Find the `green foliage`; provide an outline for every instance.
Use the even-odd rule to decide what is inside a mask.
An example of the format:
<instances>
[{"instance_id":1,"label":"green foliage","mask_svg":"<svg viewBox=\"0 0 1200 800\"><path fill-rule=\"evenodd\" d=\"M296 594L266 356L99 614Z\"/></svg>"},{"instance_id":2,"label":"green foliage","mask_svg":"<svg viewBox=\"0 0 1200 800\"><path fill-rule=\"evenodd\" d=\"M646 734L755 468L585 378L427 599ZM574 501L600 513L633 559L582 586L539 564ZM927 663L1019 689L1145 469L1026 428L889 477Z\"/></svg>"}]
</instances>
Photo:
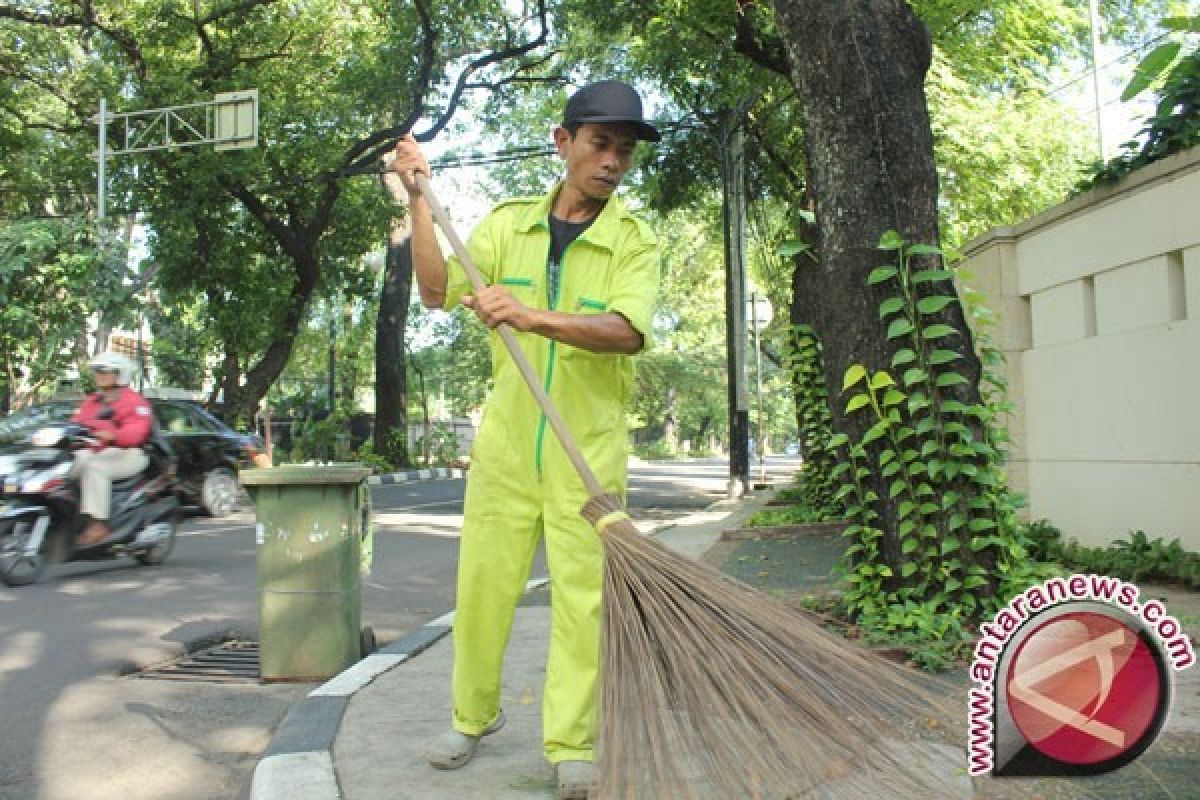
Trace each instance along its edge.
<instances>
[{"instance_id":1,"label":"green foliage","mask_svg":"<svg viewBox=\"0 0 1200 800\"><path fill-rule=\"evenodd\" d=\"M659 237L663 272L655 325L656 346L636 360L636 381L630 407L631 428L645 439L664 440L656 457L673 457L687 440L694 448L705 447L710 439L720 439L727 429L722 269L719 226L711 213L691 214L680 212L670 215Z\"/></svg>"},{"instance_id":2,"label":"green foliage","mask_svg":"<svg viewBox=\"0 0 1200 800\"><path fill-rule=\"evenodd\" d=\"M439 421L430 425L428 443L423 436L419 438L416 444L416 450L420 452L428 452L429 458L428 465L445 467L457 465L461 455L461 450L457 434L453 427Z\"/></svg>"},{"instance_id":3,"label":"green foliage","mask_svg":"<svg viewBox=\"0 0 1200 800\"><path fill-rule=\"evenodd\" d=\"M1178 537L1167 542L1162 536L1152 539L1142 530L1129 531L1127 540L1115 540L1109 547L1087 547L1073 540L1065 540L1060 530L1046 520L1037 520L1026 525L1032 555L1039 560L1059 563L1068 572L1101 574L1134 582L1145 581L1180 585L1192 589L1200 589L1200 554L1184 549Z\"/></svg>"},{"instance_id":4,"label":"green foliage","mask_svg":"<svg viewBox=\"0 0 1200 800\"><path fill-rule=\"evenodd\" d=\"M163 386L195 390L202 389L208 370L206 357L215 347L198 305L177 304L170 306L159 305L153 308L149 316L152 334L151 349L154 364L158 372L158 383Z\"/></svg>"},{"instance_id":5,"label":"green foliage","mask_svg":"<svg viewBox=\"0 0 1200 800\"><path fill-rule=\"evenodd\" d=\"M909 600L904 603L889 606L883 616L882 623L863 631L865 641L871 644L903 648L912 664L929 671L943 671L963 662L969 657L975 638L971 625L958 610L947 611L942 604L934 601L918 602Z\"/></svg>"},{"instance_id":6,"label":"green foliage","mask_svg":"<svg viewBox=\"0 0 1200 800\"><path fill-rule=\"evenodd\" d=\"M880 303L880 320L898 346L892 364L895 375L853 364L844 372L845 414L868 416L872 423L858 442L839 432L829 442L846 456L833 473L840 483L835 499L844 504L849 543L844 564L847 609L863 628L879 636L941 636L951 652L958 646L953 638L1032 577L1027 548L1015 514L1020 502L1007 488L1003 471L1007 433L998 421L1004 410L1002 377L994 371L1003 361L986 334L988 316L972 292L963 293L972 313L984 372L978 404L968 405L949 397L945 389L968 381L955 364L962 359L955 329L926 319L958 297L928 292L934 286L947 286L954 273L943 267L915 270L914 257L939 255L937 248L907 244L891 230L881 238L880 249L894 253L895 262L873 270L867 283L894 288L895 294ZM884 512L894 507L895 532L901 557L890 566L882 551ZM880 498L873 486L886 486L887 499Z\"/></svg>"},{"instance_id":7,"label":"green foliage","mask_svg":"<svg viewBox=\"0 0 1200 800\"><path fill-rule=\"evenodd\" d=\"M1134 74L1123 91L1121 97L1122 102L1127 102L1147 90L1161 77L1168 74L1180 59L1183 48L1183 42L1176 39L1161 44L1143 58L1135 68ZM1160 23L1161 27L1166 30L1184 34L1200 34L1200 16L1186 17L1165 17Z\"/></svg>"},{"instance_id":8,"label":"green foliage","mask_svg":"<svg viewBox=\"0 0 1200 800\"><path fill-rule=\"evenodd\" d=\"M446 412L452 416L461 417L481 407L489 391L491 379L491 359L487 330L469 310L459 307L449 314L435 313L415 305L410 310L406 340L421 346L410 354L408 361L411 374L408 381L410 419L421 419L423 414L424 392L443 394L446 400Z\"/></svg>"},{"instance_id":9,"label":"green foliage","mask_svg":"<svg viewBox=\"0 0 1200 800\"><path fill-rule=\"evenodd\" d=\"M660 439L643 444L638 445L634 447L634 454L639 458L651 461L664 460L668 460L676 458L678 454L678 450L670 443L664 440Z\"/></svg>"},{"instance_id":10,"label":"green foliage","mask_svg":"<svg viewBox=\"0 0 1200 800\"><path fill-rule=\"evenodd\" d=\"M1014 224L1063 200L1077 181L1082 166L1092 153L1094 134L1074 110L1054 98L1035 92L1021 93L983 89L965 75L954 53L938 48L926 84L940 191L939 217L941 244L951 251L994 227Z\"/></svg>"},{"instance_id":11,"label":"green foliage","mask_svg":"<svg viewBox=\"0 0 1200 800\"><path fill-rule=\"evenodd\" d=\"M748 519L746 524L750 527L767 527L803 524L827 521L829 517L817 509L812 508L803 502L778 508L765 508L755 513Z\"/></svg>"},{"instance_id":12,"label":"green foliage","mask_svg":"<svg viewBox=\"0 0 1200 800\"><path fill-rule=\"evenodd\" d=\"M293 424L293 445L290 455L290 460L299 463L309 461L326 462L347 461L350 457L349 443L350 437L348 421L339 415L333 415L321 420L306 419Z\"/></svg>"},{"instance_id":13,"label":"green foliage","mask_svg":"<svg viewBox=\"0 0 1200 800\"><path fill-rule=\"evenodd\" d=\"M88 315L101 308L106 296L112 296L111 277L117 275L116 250L102 251L83 223L55 220L32 220L0 226L0 387L10 393L15 406L24 405L41 387L51 384L73 360L75 347L83 340Z\"/></svg>"},{"instance_id":14,"label":"green foliage","mask_svg":"<svg viewBox=\"0 0 1200 800\"><path fill-rule=\"evenodd\" d=\"M1200 50L1193 48L1189 52L1180 38L1161 45L1144 57L1122 96L1122 100L1129 100L1148 90L1161 80L1156 109L1134 139L1123 144L1121 153L1107 162L1094 165L1092 174L1078 184L1076 190L1080 192L1099 186L1116 184L1123 177L1144 166L1200 144ZM1164 28L1195 39L1200 38L1200 16L1166 18L1162 23Z\"/></svg>"},{"instance_id":15,"label":"green foliage","mask_svg":"<svg viewBox=\"0 0 1200 800\"><path fill-rule=\"evenodd\" d=\"M360 293L370 282L359 256L383 240L395 210L371 172L376 151L415 122L417 136L433 137L454 111L453 102L486 87L539 80L547 62L535 38L540 30L531 7L465 0L438 1L421 14L389 4L302 0L292 3L165 3L160 0L95 0L84 14L69 0L47 0L34 11L0 19L0 42L7 81L0 94L0 177L21 183L18 199L0 198L5 212L61 213L60 189L78 199L94 189L94 99L107 96L115 113L206 101L216 92L259 87L258 147L225 153L199 147L113 158L110 162L109 214L136 208L151 232L148 244L171 318L198 316L207 335L187 342L188 353L164 352L188 384L195 349L206 348L202 362L219 364L238 414L246 415L277 376L314 297ZM366 376L350 362L340 374L357 387ZM193 108L189 123L204 131L204 112ZM529 62L504 50L526 43ZM469 64L471 81L456 87L460 67ZM137 141L148 144L159 132L146 130ZM118 123L112 124L110 141L119 141ZM338 396L351 402L354 392L346 387Z\"/></svg>"},{"instance_id":16,"label":"green foliage","mask_svg":"<svg viewBox=\"0 0 1200 800\"><path fill-rule=\"evenodd\" d=\"M384 456L375 452L372 439L368 438L362 445L355 454L354 460L370 467L373 473L378 474L390 473L396 469L396 465Z\"/></svg>"}]
</instances>

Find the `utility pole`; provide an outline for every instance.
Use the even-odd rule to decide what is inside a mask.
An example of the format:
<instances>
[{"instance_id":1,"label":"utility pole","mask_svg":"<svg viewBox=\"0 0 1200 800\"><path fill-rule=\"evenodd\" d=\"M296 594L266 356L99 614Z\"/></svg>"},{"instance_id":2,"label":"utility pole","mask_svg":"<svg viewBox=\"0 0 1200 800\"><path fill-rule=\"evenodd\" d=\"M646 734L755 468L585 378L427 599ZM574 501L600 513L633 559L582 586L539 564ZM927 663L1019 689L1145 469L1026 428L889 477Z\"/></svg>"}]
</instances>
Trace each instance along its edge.
<instances>
[{"instance_id":1,"label":"utility pole","mask_svg":"<svg viewBox=\"0 0 1200 800\"><path fill-rule=\"evenodd\" d=\"M735 499L749 490L749 420L746 376L745 235L744 132L741 123L744 106L736 110L726 109L720 115L719 145L722 165L726 292L726 314L729 434L730 442L728 496Z\"/></svg>"},{"instance_id":2,"label":"utility pole","mask_svg":"<svg viewBox=\"0 0 1200 800\"><path fill-rule=\"evenodd\" d=\"M750 294L751 320L751 326L754 338L757 408L756 442L759 467L759 480L755 485L755 489L762 489L769 488L767 481L765 466L765 453L767 440L764 413L762 386L762 351L760 339L760 324L766 324L760 321L759 310L760 297L755 291Z\"/></svg>"},{"instance_id":3,"label":"utility pole","mask_svg":"<svg viewBox=\"0 0 1200 800\"><path fill-rule=\"evenodd\" d=\"M1100 92L1099 61L1099 25L1098 0L1089 0L1089 12L1092 68L1094 103L1100 160L1104 161L1106 157L1106 150L1103 121L1103 116Z\"/></svg>"}]
</instances>

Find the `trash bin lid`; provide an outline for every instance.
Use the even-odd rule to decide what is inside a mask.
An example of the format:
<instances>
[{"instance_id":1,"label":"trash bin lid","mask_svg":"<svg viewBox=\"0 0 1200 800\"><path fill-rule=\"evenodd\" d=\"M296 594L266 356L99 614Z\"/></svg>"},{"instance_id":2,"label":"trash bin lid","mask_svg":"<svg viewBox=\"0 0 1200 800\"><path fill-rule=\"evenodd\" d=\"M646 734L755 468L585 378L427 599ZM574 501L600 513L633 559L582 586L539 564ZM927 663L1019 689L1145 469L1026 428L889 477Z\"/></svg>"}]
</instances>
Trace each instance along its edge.
<instances>
[{"instance_id":1,"label":"trash bin lid","mask_svg":"<svg viewBox=\"0 0 1200 800\"><path fill-rule=\"evenodd\" d=\"M372 473L369 468L359 463L350 462L321 465L288 465L266 468L257 468L242 470L239 475L240 482L247 486L340 484L354 484L364 480Z\"/></svg>"}]
</instances>

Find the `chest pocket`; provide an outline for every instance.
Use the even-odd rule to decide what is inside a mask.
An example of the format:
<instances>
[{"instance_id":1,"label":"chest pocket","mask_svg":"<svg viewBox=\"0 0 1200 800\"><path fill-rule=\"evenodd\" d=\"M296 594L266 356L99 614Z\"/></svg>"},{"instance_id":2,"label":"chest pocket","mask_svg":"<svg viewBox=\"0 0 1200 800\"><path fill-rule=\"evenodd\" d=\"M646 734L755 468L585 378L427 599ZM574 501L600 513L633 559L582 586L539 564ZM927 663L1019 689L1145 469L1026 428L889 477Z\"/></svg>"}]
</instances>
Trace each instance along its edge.
<instances>
[{"instance_id":1,"label":"chest pocket","mask_svg":"<svg viewBox=\"0 0 1200 800\"><path fill-rule=\"evenodd\" d=\"M516 300L529 307L544 307L544 304L538 302L539 281L534 278L526 276L506 276L499 279L499 284L508 290Z\"/></svg>"},{"instance_id":2,"label":"chest pocket","mask_svg":"<svg viewBox=\"0 0 1200 800\"><path fill-rule=\"evenodd\" d=\"M603 300L590 297L581 296L577 298L574 309L575 313L605 313L608 309L608 303Z\"/></svg>"}]
</instances>

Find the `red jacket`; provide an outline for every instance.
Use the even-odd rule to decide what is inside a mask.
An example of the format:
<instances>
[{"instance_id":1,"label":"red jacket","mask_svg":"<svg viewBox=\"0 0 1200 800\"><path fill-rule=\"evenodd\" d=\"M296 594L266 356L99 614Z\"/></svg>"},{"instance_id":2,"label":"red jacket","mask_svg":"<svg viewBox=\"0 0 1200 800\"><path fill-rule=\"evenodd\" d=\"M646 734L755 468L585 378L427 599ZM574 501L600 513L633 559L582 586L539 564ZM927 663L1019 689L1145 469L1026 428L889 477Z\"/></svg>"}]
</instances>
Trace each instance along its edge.
<instances>
[{"instance_id":1,"label":"red jacket","mask_svg":"<svg viewBox=\"0 0 1200 800\"><path fill-rule=\"evenodd\" d=\"M138 448L150 438L153 415L151 404L137 392L127 387L120 387L116 401L107 403L98 392L89 395L71 419L96 432L104 430L115 431L115 438L110 446L121 448ZM111 409L113 413L109 419L101 419L99 414L106 409Z\"/></svg>"}]
</instances>

